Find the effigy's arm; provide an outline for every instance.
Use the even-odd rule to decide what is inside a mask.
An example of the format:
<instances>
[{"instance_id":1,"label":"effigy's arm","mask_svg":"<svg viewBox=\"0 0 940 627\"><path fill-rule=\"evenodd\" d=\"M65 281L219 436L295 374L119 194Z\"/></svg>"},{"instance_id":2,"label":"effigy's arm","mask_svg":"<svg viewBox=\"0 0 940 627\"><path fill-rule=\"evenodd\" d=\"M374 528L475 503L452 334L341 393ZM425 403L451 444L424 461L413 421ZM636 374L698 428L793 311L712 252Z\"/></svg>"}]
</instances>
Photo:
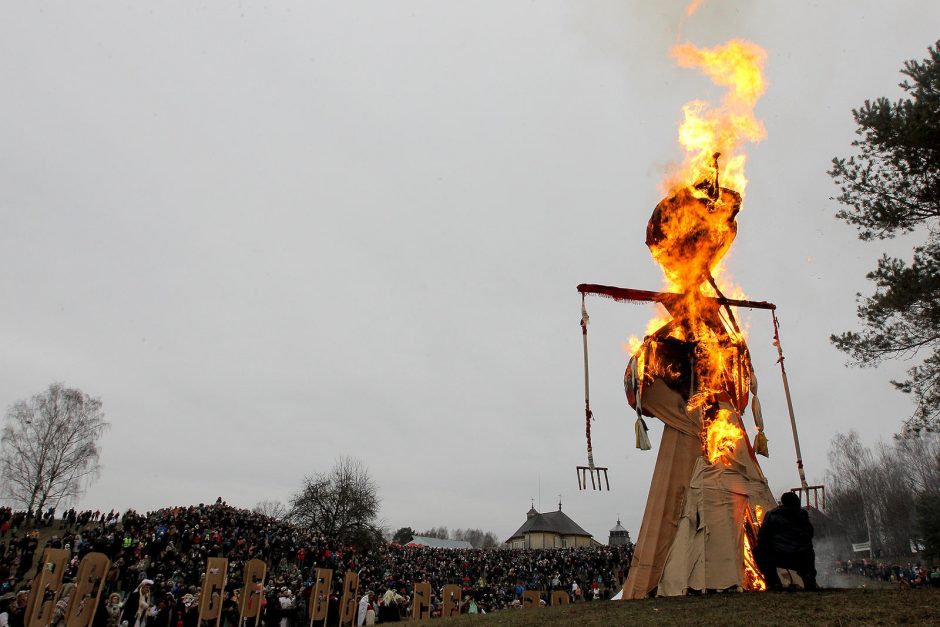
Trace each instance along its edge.
<instances>
[{"instance_id":1,"label":"effigy's arm","mask_svg":"<svg viewBox=\"0 0 940 627\"><path fill-rule=\"evenodd\" d=\"M667 305L673 301L684 298L684 294L669 292L660 292L595 284L581 284L576 287L580 293L602 296L622 302L656 302ZM723 297L702 297L720 304L736 307L776 310L775 304L764 301L757 301L734 299Z\"/></svg>"}]
</instances>

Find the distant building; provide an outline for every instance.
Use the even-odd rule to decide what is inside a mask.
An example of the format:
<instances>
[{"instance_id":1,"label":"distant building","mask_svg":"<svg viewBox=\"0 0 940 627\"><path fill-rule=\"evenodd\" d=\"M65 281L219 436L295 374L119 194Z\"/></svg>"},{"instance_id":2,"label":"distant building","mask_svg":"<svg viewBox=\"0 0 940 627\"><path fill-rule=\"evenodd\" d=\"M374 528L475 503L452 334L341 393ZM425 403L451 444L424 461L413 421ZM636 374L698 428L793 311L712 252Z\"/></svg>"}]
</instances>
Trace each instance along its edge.
<instances>
[{"instance_id":1,"label":"distant building","mask_svg":"<svg viewBox=\"0 0 940 627\"><path fill-rule=\"evenodd\" d=\"M600 544L593 539L591 535L561 511L561 502L557 511L538 513L533 506L526 514L527 520L506 542L509 548L518 549L530 549L567 548L598 546Z\"/></svg>"},{"instance_id":2,"label":"distant building","mask_svg":"<svg viewBox=\"0 0 940 627\"><path fill-rule=\"evenodd\" d=\"M467 541L462 541L420 536L413 536L412 540L405 546L414 547L443 548L454 549L469 549L473 546Z\"/></svg>"},{"instance_id":3,"label":"distant building","mask_svg":"<svg viewBox=\"0 0 940 627\"><path fill-rule=\"evenodd\" d=\"M619 517L618 517L616 525L610 530L608 545L611 546L632 545L629 533L621 524Z\"/></svg>"}]
</instances>

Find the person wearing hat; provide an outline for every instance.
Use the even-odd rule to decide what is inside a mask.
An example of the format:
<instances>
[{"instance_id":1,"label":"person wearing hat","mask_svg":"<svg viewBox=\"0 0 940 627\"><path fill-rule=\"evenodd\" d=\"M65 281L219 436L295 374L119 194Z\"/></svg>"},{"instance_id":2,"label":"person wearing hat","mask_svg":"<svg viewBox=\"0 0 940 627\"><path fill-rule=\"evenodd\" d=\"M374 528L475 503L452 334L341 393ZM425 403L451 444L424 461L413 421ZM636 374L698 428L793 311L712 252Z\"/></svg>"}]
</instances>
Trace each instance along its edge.
<instances>
[{"instance_id":1,"label":"person wearing hat","mask_svg":"<svg viewBox=\"0 0 940 627\"><path fill-rule=\"evenodd\" d=\"M129 595L124 604L120 622L121 627L145 627L151 605L151 587L154 582L150 579L143 579L136 589Z\"/></svg>"},{"instance_id":2,"label":"person wearing hat","mask_svg":"<svg viewBox=\"0 0 940 627\"><path fill-rule=\"evenodd\" d=\"M104 627L118 627L120 620L120 616L122 611L122 607L120 594L116 592L112 592L108 597L104 605L104 611L105 623ZM96 622L98 622L97 615L96 616Z\"/></svg>"},{"instance_id":3,"label":"person wearing hat","mask_svg":"<svg viewBox=\"0 0 940 627\"><path fill-rule=\"evenodd\" d=\"M182 619L184 627L197 627L198 623L199 609L197 597L191 593L185 593L181 599L182 606L181 611Z\"/></svg>"}]
</instances>

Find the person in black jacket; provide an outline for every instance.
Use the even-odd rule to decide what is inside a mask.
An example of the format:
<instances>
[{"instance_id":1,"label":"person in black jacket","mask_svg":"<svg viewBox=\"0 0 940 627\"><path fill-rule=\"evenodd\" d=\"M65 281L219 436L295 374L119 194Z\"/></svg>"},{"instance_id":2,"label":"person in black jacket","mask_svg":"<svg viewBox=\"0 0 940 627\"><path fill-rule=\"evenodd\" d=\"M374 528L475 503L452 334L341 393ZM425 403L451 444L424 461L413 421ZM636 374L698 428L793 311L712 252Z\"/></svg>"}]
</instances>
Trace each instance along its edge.
<instances>
[{"instance_id":1,"label":"person in black jacket","mask_svg":"<svg viewBox=\"0 0 940 627\"><path fill-rule=\"evenodd\" d=\"M766 514L759 530L755 555L758 567L764 575L768 588L772 590L783 588L777 572L777 568L793 569L803 581L805 590L813 590L817 589L816 580L815 557L813 546L814 531L807 512L801 506L799 495L792 492L785 492L781 498L781 506Z\"/></svg>"}]
</instances>

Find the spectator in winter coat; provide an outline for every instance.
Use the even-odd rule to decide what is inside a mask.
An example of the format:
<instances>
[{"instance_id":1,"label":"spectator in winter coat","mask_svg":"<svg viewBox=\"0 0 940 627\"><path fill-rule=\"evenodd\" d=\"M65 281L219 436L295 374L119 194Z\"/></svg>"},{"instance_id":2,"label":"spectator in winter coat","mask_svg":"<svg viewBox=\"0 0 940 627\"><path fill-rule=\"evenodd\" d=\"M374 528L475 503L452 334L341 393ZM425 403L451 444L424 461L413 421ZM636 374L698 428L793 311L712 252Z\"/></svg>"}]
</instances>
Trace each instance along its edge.
<instances>
[{"instance_id":1,"label":"spectator in winter coat","mask_svg":"<svg viewBox=\"0 0 940 627\"><path fill-rule=\"evenodd\" d=\"M777 572L777 568L793 569L802 578L805 590L816 590L815 554L813 547L813 528L806 510L802 509L799 496L792 492L785 492L781 498L781 506L766 514L759 530L755 555L758 567L764 575L769 589L781 589L782 585Z\"/></svg>"},{"instance_id":2,"label":"spectator in winter coat","mask_svg":"<svg viewBox=\"0 0 940 627\"><path fill-rule=\"evenodd\" d=\"M121 626L127 625L127 627L144 627L148 619L152 602L150 593L153 581L149 579L144 579L133 592L129 595L124 604L120 622Z\"/></svg>"}]
</instances>

